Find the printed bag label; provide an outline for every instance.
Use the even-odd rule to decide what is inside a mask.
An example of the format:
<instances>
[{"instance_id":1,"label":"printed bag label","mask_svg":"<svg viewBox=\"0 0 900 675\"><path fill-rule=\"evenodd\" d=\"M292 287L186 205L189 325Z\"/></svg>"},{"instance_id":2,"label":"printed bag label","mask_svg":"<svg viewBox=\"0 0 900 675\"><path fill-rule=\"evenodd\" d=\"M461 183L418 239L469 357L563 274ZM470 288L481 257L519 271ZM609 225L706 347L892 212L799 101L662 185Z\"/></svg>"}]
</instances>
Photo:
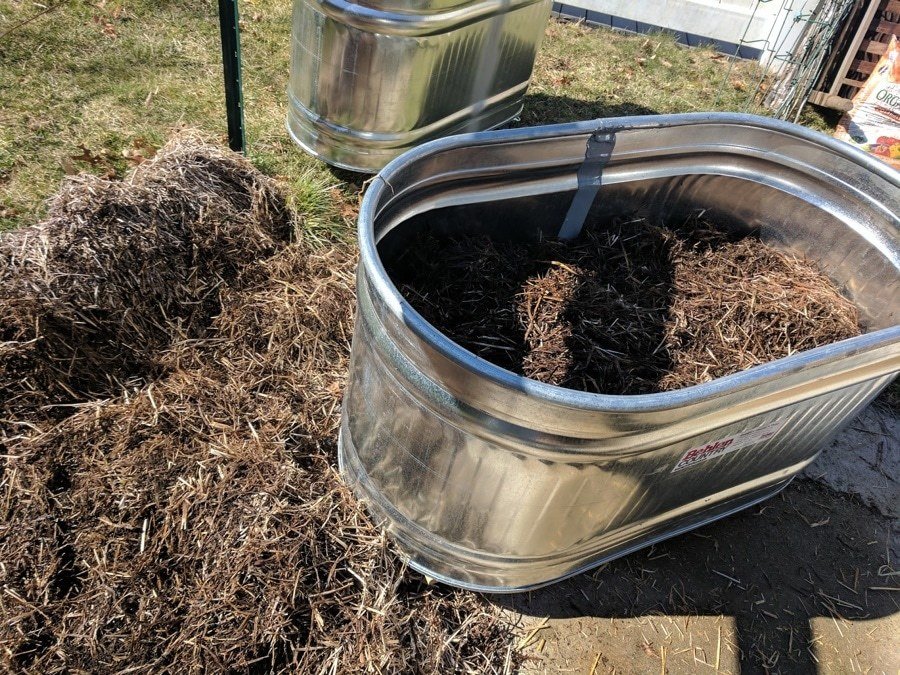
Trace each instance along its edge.
<instances>
[{"instance_id":1,"label":"printed bag label","mask_svg":"<svg viewBox=\"0 0 900 675\"><path fill-rule=\"evenodd\" d=\"M672 470L672 473L691 467L702 462L722 456L748 446L763 442L771 438L780 430L784 423L779 421L763 426L741 432L733 436L714 441L689 449L684 454Z\"/></svg>"}]
</instances>

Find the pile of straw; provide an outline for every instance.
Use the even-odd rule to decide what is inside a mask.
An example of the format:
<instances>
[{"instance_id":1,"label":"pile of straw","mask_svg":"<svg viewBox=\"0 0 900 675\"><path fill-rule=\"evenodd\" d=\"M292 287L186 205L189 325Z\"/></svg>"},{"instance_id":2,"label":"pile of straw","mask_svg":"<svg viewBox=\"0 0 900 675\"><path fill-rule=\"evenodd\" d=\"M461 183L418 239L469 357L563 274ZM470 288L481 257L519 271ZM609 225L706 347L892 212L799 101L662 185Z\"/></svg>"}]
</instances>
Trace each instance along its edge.
<instances>
[{"instance_id":1,"label":"pile of straw","mask_svg":"<svg viewBox=\"0 0 900 675\"><path fill-rule=\"evenodd\" d=\"M157 165L170 177L185 175L178 158L187 154L211 170L191 180L228 176L217 199L226 200L240 186L256 185L267 200L247 198L227 216L228 243L216 246L206 208L196 208L170 250L187 254L180 242L190 240L189 275L142 245L150 206L131 194L126 216L98 218L107 233L120 221L122 236L88 240L80 259L89 259L92 245L100 265L111 264L120 283L128 277L116 262L143 249L147 263L119 298L110 289L89 322L72 322L70 349L85 335L104 335L111 347L121 338L126 356L73 348L74 360L101 372L81 390L82 376L64 379L82 402L62 419L31 428L39 410L19 404L14 412L19 432L6 438L0 500L0 659L5 667L50 672L254 670L304 672L493 672L516 667L510 628L480 596L433 586L407 570L337 477L334 459L339 406L352 330L354 253L345 247L311 249L301 243L279 244L284 206L269 184L239 159L194 145L190 154L171 147ZM54 267L33 267L49 270L55 297L83 299L91 282L104 289L98 267L81 277L57 277ZM123 373L146 383L106 400L91 400L85 395ZM102 197L145 189L155 171L147 166L138 180L97 193ZM150 278L176 280L180 286L138 303L138 289L155 294ZM122 328L123 306L137 301L137 317ZM68 259L49 237L47 260ZM78 214L109 214L107 209L82 207ZM59 198L50 224L67 211ZM155 232L172 232L158 217ZM210 196L210 182L202 183L197 192ZM23 345L6 342L4 348L14 353ZM49 287L40 272L38 289ZM33 339L44 340L39 324ZM170 184L157 175L154 185ZM53 379L42 372L42 386Z\"/></svg>"},{"instance_id":2,"label":"pile of straw","mask_svg":"<svg viewBox=\"0 0 900 675\"><path fill-rule=\"evenodd\" d=\"M44 405L76 402L90 397L114 394L157 373L155 360L159 352L175 340L200 336L217 310L218 287L233 280L248 262L274 253L277 243L289 237L290 218L272 183L241 158L222 152L188 135L161 151L155 159L138 167L125 183L87 176L70 178L50 204L48 218L40 224L5 235L0 246L0 417Z\"/></svg>"}]
</instances>

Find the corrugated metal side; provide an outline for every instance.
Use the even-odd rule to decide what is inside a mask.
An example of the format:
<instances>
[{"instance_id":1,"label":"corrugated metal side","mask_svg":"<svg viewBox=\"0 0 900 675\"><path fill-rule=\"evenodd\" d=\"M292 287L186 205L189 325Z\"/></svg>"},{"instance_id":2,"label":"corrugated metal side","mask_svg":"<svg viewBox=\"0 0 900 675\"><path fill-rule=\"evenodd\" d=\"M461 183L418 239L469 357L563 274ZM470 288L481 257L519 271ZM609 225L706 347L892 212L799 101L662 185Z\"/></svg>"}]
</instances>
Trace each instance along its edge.
<instances>
[{"instance_id":1,"label":"corrugated metal side","mask_svg":"<svg viewBox=\"0 0 900 675\"><path fill-rule=\"evenodd\" d=\"M391 15L386 13L385 24L376 31L360 28L323 12L315 0L297 0L294 15L288 127L297 142L333 164L374 172L404 150L425 141L460 130L482 130L499 124L518 114L549 12L549 0L510 3L508 11L432 34L404 34L393 32ZM485 3L466 3L469 8Z\"/></svg>"}]
</instances>

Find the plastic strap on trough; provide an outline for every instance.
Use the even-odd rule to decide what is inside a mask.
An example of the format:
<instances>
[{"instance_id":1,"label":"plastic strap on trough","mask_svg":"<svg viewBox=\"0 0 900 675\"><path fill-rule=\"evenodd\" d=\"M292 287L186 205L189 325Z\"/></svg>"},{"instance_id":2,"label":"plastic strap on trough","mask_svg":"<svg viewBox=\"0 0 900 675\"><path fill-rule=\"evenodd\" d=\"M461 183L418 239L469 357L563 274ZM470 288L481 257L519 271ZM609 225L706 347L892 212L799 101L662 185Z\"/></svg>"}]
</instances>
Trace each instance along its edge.
<instances>
[{"instance_id":1,"label":"plastic strap on trough","mask_svg":"<svg viewBox=\"0 0 900 675\"><path fill-rule=\"evenodd\" d=\"M558 238L564 240L574 239L580 234L589 211L601 186L603 169L610 160L615 144L615 133L595 131L588 139L586 147L585 158L577 174L578 189L569 208L564 221L559 231Z\"/></svg>"}]
</instances>

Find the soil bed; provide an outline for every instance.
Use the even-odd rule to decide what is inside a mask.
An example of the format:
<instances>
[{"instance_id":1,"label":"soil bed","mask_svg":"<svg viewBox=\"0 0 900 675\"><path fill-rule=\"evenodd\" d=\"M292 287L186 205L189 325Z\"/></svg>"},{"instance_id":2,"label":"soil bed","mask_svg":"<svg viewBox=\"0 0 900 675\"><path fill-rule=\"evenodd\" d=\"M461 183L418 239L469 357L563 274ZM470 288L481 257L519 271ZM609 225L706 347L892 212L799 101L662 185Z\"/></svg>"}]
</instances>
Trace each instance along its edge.
<instances>
[{"instance_id":1,"label":"soil bed","mask_svg":"<svg viewBox=\"0 0 900 675\"><path fill-rule=\"evenodd\" d=\"M482 235L444 239L420 233L389 270L404 296L427 320L463 347L499 366L538 381L584 391L611 394L647 394L701 383L805 350L858 335L861 331L856 307L810 262L778 251L755 238L730 235L703 221L659 226L636 220L591 225L576 241L527 243L494 241Z\"/></svg>"}]
</instances>

